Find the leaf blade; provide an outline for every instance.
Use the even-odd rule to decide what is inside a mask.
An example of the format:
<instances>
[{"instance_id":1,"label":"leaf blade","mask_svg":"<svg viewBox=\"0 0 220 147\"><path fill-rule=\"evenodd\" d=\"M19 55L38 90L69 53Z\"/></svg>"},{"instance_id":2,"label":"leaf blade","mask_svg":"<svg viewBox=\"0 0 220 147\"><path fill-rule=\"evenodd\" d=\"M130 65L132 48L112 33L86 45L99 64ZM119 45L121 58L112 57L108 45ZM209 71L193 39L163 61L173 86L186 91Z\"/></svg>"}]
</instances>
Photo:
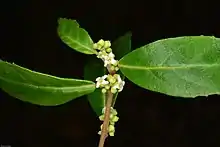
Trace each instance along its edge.
<instances>
[{"instance_id":1,"label":"leaf blade","mask_svg":"<svg viewBox=\"0 0 220 147\"><path fill-rule=\"evenodd\" d=\"M92 92L95 90L95 84L90 81L73 79L61 78L41 73L33 71L17 65L2 61L0 61L0 88L2 89L10 95L20 100L35 104L47 106L51 106L63 104L67 102L76 98Z\"/></svg>"},{"instance_id":2,"label":"leaf blade","mask_svg":"<svg viewBox=\"0 0 220 147\"><path fill-rule=\"evenodd\" d=\"M87 54L94 54L98 53L93 49L93 42L88 33L82 28L80 28L79 24L74 20L62 18L61 17L58 21L58 34L61 40L70 47L75 50L82 53Z\"/></svg>"},{"instance_id":3,"label":"leaf blade","mask_svg":"<svg viewBox=\"0 0 220 147\"><path fill-rule=\"evenodd\" d=\"M135 50L121 59L119 65L122 72L126 77L133 82L143 88L173 96L186 97L190 97L205 96L213 94L219 94L220 92L219 78L217 74L220 68L220 61L218 57L220 54L220 39L212 37L206 36L193 36L189 37L184 37L170 38L161 40L154 42Z\"/></svg>"},{"instance_id":4,"label":"leaf blade","mask_svg":"<svg viewBox=\"0 0 220 147\"><path fill-rule=\"evenodd\" d=\"M86 65L84 69L84 78L87 80L94 80L98 77L100 77L107 73L106 72L102 61L96 58L94 59L89 59L89 61ZM90 104L90 105L94 111L97 115L98 116L100 116L102 114L102 110L105 105L105 103L106 95L101 92L101 89L95 89L95 91L94 92L87 95L87 98Z\"/></svg>"},{"instance_id":5,"label":"leaf blade","mask_svg":"<svg viewBox=\"0 0 220 147\"><path fill-rule=\"evenodd\" d=\"M112 46L113 52L115 55L117 60L121 59L124 56L130 52L131 52L131 40L132 34L130 31L124 34L124 35L119 37L113 42ZM112 106L114 106L116 102L118 96L118 92L114 95L113 99L113 103ZM125 78L125 77L121 72L120 70L118 71L120 75L122 80L126 79Z\"/></svg>"}]
</instances>

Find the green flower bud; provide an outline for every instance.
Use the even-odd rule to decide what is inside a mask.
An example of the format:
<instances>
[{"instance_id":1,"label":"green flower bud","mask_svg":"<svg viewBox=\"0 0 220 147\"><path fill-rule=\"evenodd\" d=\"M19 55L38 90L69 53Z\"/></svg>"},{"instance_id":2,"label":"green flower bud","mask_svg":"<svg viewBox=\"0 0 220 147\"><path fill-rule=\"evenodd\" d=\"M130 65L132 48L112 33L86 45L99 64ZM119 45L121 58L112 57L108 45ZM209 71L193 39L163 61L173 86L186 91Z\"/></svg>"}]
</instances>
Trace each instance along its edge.
<instances>
[{"instance_id":1,"label":"green flower bud","mask_svg":"<svg viewBox=\"0 0 220 147\"><path fill-rule=\"evenodd\" d=\"M117 79L119 75L120 76L119 74L118 74L114 74L113 77Z\"/></svg>"},{"instance_id":2,"label":"green flower bud","mask_svg":"<svg viewBox=\"0 0 220 147\"><path fill-rule=\"evenodd\" d=\"M116 66L118 65L118 60L117 62L112 65Z\"/></svg>"},{"instance_id":3,"label":"green flower bud","mask_svg":"<svg viewBox=\"0 0 220 147\"><path fill-rule=\"evenodd\" d=\"M104 41L104 46L103 47L105 48L109 48L111 45L110 41Z\"/></svg>"},{"instance_id":4,"label":"green flower bud","mask_svg":"<svg viewBox=\"0 0 220 147\"><path fill-rule=\"evenodd\" d=\"M98 47L97 43L94 43L93 46L94 49L97 49Z\"/></svg>"},{"instance_id":5,"label":"green flower bud","mask_svg":"<svg viewBox=\"0 0 220 147\"><path fill-rule=\"evenodd\" d=\"M109 78L109 82L112 84L113 84L117 81L116 80L115 78L111 78L110 80Z\"/></svg>"},{"instance_id":6,"label":"green flower bud","mask_svg":"<svg viewBox=\"0 0 220 147\"><path fill-rule=\"evenodd\" d=\"M99 44L97 44L97 48L95 49L101 50L102 48L103 47Z\"/></svg>"},{"instance_id":7,"label":"green flower bud","mask_svg":"<svg viewBox=\"0 0 220 147\"><path fill-rule=\"evenodd\" d=\"M109 125L108 130L110 132L114 132L115 131L115 127L113 125Z\"/></svg>"},{"instance_id":8,"label":"green flower bud","mask_svg":"<svg viewBox=\"0 0 220 147\"><path fill-rule=\"evenodd\" d=\"M111 125L115 125L115 122L114 122L110 120L110 122L109 122Z\"/></svg>"},{"instance_id":9,"label":"green flower bud","mask_svg":"<svg viewBox=\"0 0 220 147\"><path fill-rule=\"evenodd\" d=\"M113 67L112 65L110 68L111 71L114 71L115 69L114 65Z\"/></svg>"},{"instance_id":10,"label":"green flower bud","mask_svg":"<svg viewBox=\"0 0 220 147\"><path fill-rule=\"evenodd\" d=\"M115 71L118 71L120 69L117 67L115 67Z\"/></svg>"},{"instance_id":11,"label":"green flower bud","mask_svg":"<svg viewBox=\"0 0 220 147\"><path fill-rule=\"evenodd\" d=\"M115 94L116 92L117 94L117 90L115 88L111 88L111 93Z\"/></svg>"},{"instance_id":12,"label":"green flower bud","mask_svg":"<svg viewBox=\"0 0 220 147\"><path fill-rule=\"evenodd\" d=\"M107 48L106 51L108 53L112 52L112 49L111 48Z\"/></svg>"},{"instance_id":13,"label":"green flower bud","mask_svg":"<svg viewBox=\"0 0 220 147\"><path fill-rule=\"evenodd\" d=\"M115 116L113 114L110 114L110 119L111 119Z\"/></svg>"},{"instance_id":14,"label":"green flower bud","mask_svg":"<svg viewBox=\"0 0 220 147\"><path fill-rule=\"evenodd\" d=\"M102 91L102 93L106 93L108 91L104 88L100 91Z\"/></svg>"},{"instance_id":15,"label":"green flower bud","mask_svg":"<svg viewBox=\"0 0 220 147\"><path fill-rule=\"evenodd\" d=\"M114 132L109 132L109 136L114 136Z\"/></svg>"},{"instance_id":16,"label":"green flower bud","mask_svg":"<svg viewBox=\"0 0 220 147\"><path fill-rule=\"evenodd\" d=\"M106 84L105 89L109 90L111 88L109 87L111 86L107 85Z\"/></svg>"},{"instance_id":17,"label":"green flower bud","mask_svg":"<svg viewBox=\"0 0 220 147\"><path fill-rule=\"evenodd\" d=\"M104 119L104 115L100 115L102 116L99 116L99 118L102 122Z\"/></svg>"},{"instance_id":18,"label":"green flower bud","mask_svg":"<svg viewBox=\"0 0 220 147\"><path fill-rule=\"evenodd\" d=\"M108 80L108 81L113 78L113 76L109 74L107 78Z\"/></svg>"},{"instance_id":19,"label":"green flower bud","mask_svg":"<svg viewBox=\"0 0 220 147\"><path fill-rule=\"evenodd\" d=\"M117 122L119 119L119 117L115 116L110 120L113 122Z\"/></svg>"},{"instance_id":20,"label":"green flower bud","mask_svg":"<svg viewBox=\"0 0 220 147\"><path fill-rule=\"evenodd\" d=\"M105 52L107 51L103 50L99 52L101 53L101 54L105 56L107 56L109 54Z\"/></svg>"},{"instance_id":21,"label":"green flower bud","mask_svg":"<svg viewBox=\"0 0 220 147\"><path fill-rule=\"evenodd\" d=\"M113 108L111 113L114 115L117 115L118 114L116 110L114 109Z\"/></svg>"},{"instance_id":22,"label":"green flower bud","mask_svg":"<svg viewBox=\"0 0 220 147\"><path fill-rule=\"evenodd\" d=\"M105 42L103 39L100 39L97 44L101 46L102 48L104 46Z\"/></svg>"}]
</instances>

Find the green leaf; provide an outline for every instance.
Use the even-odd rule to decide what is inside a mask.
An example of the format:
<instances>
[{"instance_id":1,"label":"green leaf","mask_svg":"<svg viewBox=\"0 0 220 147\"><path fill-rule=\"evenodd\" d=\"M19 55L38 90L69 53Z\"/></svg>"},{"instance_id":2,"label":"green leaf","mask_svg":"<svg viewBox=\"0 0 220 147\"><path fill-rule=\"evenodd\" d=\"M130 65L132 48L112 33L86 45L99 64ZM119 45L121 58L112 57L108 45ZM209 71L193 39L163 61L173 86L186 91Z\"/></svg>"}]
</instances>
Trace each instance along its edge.
<instances>
[{"instance_id":1,"label":"green leaf","mask_svg":"<svg viewBox=\"0 0 220 147\"><path fill-rule=\"evenodd\" d=\"M131 36L132 36L131 32L127 32L126 34L118 38L113 42L112 47L113 52L118 60L122 58L122 57L130 52L131 52ZM117 92L114 96L113 100L113 104L112 105L114 106L117 99L118 94ZM119 73L123 81L125 78L125 77L119 70Z\"/></svg>"},{"instance_id":2,"label":"green leaf","mask_svg":"<svg viewBox=\"0 0 220 147\"><path fill-rule=\"evenodd\" d=\"M100 77L108 73L106 69L105 67L104 69L104 64L102 60L95 58L96 59L92 58L94 59L89 59L89 61L87 65L85 66L84 75L85 79L90 80L94 80L98 77ZM130 52L131 48L131 33L129 32L125 34L125 35L118 38L113 42L112 47L113 52L117 58L118 59L119 59L126 54ZM102 110L105 105L105 93L104 95L101 91L101 89L96 89L94 92L88 95L88 100L91 106L98 116L99 116L102 114ZM114 105L118 94L117 92L114 96L113 103L113 107ZM124 77L122 74L122 79L124 79Z\"/></svg>"},{"instance_id":3,"label":"green leaf","mask_svg":"<svg viewBox=\"0 0 220 147\"><path fill-rule=\"evenodd\" d=\"M96 59L98 58L92 58L94 59L89 59L89 61L85 67L84 72L84 78L87 80L93 80L93 81L98 77L99 77L103 76L106 72L104 67L103 64L102 60ZM102 110L105 105L105 93L104 95L101 91L101 89L95 89L95 91L94 92L89 94L88 96L88 100L91 106L96 113L98 117L99 116L102 114Z\"/></svg>"},{"instance_id":4,"label":"green leaf","mask_svg":"<svg viewBox=\"0 0 220 147\"><path fill-rule=\"evenodd\" d=\"M62 18L61 17L58 21L58 32L60 39L70 47L74 49L79 52L86 54L95 54L97 53L96 50L93 49L93 42L89 35L84 29L80 28L79 24L74 20Z\"/></svg>"},{"instance_id":5,"label":"green leaf","mask_svg":"<svg viewBox=\"0 0 220 147\"><path fill-rule=\"evenodd\" d=\"M113 42L112 46L113 52L118 60L124 56L124 55L128 54L131 50L131 32L127 32L126 34L118 38Z\"/></svg>"},{"instance_id":6,"label":"green leaf","mask_svg":"<svg viewBox=\"0 0 220 147\"><path fill-rule=\"evenodd\" d=\"M95 90L95 85L92 81L80 80L74 79L60 78L53 76L32 71L28 69L21 67L17 65L2 61L0 61L0 88L6 92L10 95L23 101L29 102L35 104L47 106L51 106L63 104L76 98L92 92Z\"/></svg>"},{"instance_id":7,"label":"green leaf","mask_svg":"<svg viewBox=\"0 0 220 147\"><path fill-rule=\"evenodd\" d=\"M194 36L192 37L181 37L165 39L154 42L133 51L122 58L119 62L120 69L125 76L130 80L141 87L148 89L152 91L156 91L162 93L173 96L184 97L206 96L220 93L220 39L218 38L207 36Z\"/></svg>"}]
</instances>

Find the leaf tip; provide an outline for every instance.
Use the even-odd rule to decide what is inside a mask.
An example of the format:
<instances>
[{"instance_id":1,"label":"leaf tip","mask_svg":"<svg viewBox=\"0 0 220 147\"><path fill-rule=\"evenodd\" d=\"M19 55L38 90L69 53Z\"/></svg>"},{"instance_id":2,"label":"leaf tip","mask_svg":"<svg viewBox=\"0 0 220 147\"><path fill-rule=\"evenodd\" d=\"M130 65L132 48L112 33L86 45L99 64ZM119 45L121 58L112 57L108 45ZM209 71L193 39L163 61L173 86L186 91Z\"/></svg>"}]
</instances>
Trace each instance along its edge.
<instances>
[{"instance_id":1,"label":"leaf tip","mask_svg":"<svg viewBox=\"0 0 220 147\"><path fill-rule=\"evenodd\" d=\"M78 28L79 26L79 25L77 21L73 19L67 18L58 18L58 24L61 25L59 24L63 23L67 24L65 23L69 24L68 23L76 25Z\"/></svg>"},{"instance_id":2,"label":"leaf tip","mask_svg":"<svg viewBox=\"0 0 220 147\"><path fill-rule=\"evenodd\" d=\"M58 18L58 20L57 21L59 25L62 21L66 19L67 18Z\"/></svg>"}]
</instances>

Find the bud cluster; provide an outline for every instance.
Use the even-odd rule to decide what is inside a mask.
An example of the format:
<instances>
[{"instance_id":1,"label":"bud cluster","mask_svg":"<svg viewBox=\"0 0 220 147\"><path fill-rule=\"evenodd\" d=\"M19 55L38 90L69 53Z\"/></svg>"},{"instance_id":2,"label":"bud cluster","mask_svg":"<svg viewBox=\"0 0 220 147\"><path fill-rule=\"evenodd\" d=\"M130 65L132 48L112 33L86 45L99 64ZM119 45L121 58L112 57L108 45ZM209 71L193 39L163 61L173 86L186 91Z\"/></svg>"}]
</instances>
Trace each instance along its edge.
<instances>
[{"instance_id":1,"label":"bud cluster","mask_svg":"<svg viewBox=\"0 0 220 147\"><path fill-rule=\"evenodd\" d=\"M121 78L119 74L113 74L115 75L107 74L109 75L105 75L101 77L99 77L96 79L97 83L96 84L96 88L102 88L102 92L104 93L108 92L106 91L109 90L112 92L110 93L116 94L114 93L120 92L122 91L125 84L125 83Z\"/></svg>"},{"instance_id":2,"label":"bud cluster","mask_svg":"<svg viewBox=\"0 0 220 147\"><path fill-rule=\"evenodd\" d=\"M98 41L99 42L93 44L93 48L97 50L98 50L97 58L99 58L103 60L104 62L104 67L105 67L109 66L111 70L117 71L119 70L118 65L118 60L113 59L115 58L115 56L112 52L111 45L110 41L105 41L102 39Z\"/></svg>"},{"instance_id":3,"label":"bud cluster","mask_svg":"<svg viewBox=\"0 0 220 147\"><path fill-rule=\"evenodd\" d=\"M108 129L108 132L110 136L114 136L115 130L115 126L114 128L115 122L116 122L120 119L119 118L117 115L117 111L111 107L110 117ZM102 115L98 118L102 121L104 121L105 110L105 106L102 111ZM101 131L99 131L98 134L101 134ZM102 126L101 124L101 128L102 130Z\"/></svg>"}]
</instances>

